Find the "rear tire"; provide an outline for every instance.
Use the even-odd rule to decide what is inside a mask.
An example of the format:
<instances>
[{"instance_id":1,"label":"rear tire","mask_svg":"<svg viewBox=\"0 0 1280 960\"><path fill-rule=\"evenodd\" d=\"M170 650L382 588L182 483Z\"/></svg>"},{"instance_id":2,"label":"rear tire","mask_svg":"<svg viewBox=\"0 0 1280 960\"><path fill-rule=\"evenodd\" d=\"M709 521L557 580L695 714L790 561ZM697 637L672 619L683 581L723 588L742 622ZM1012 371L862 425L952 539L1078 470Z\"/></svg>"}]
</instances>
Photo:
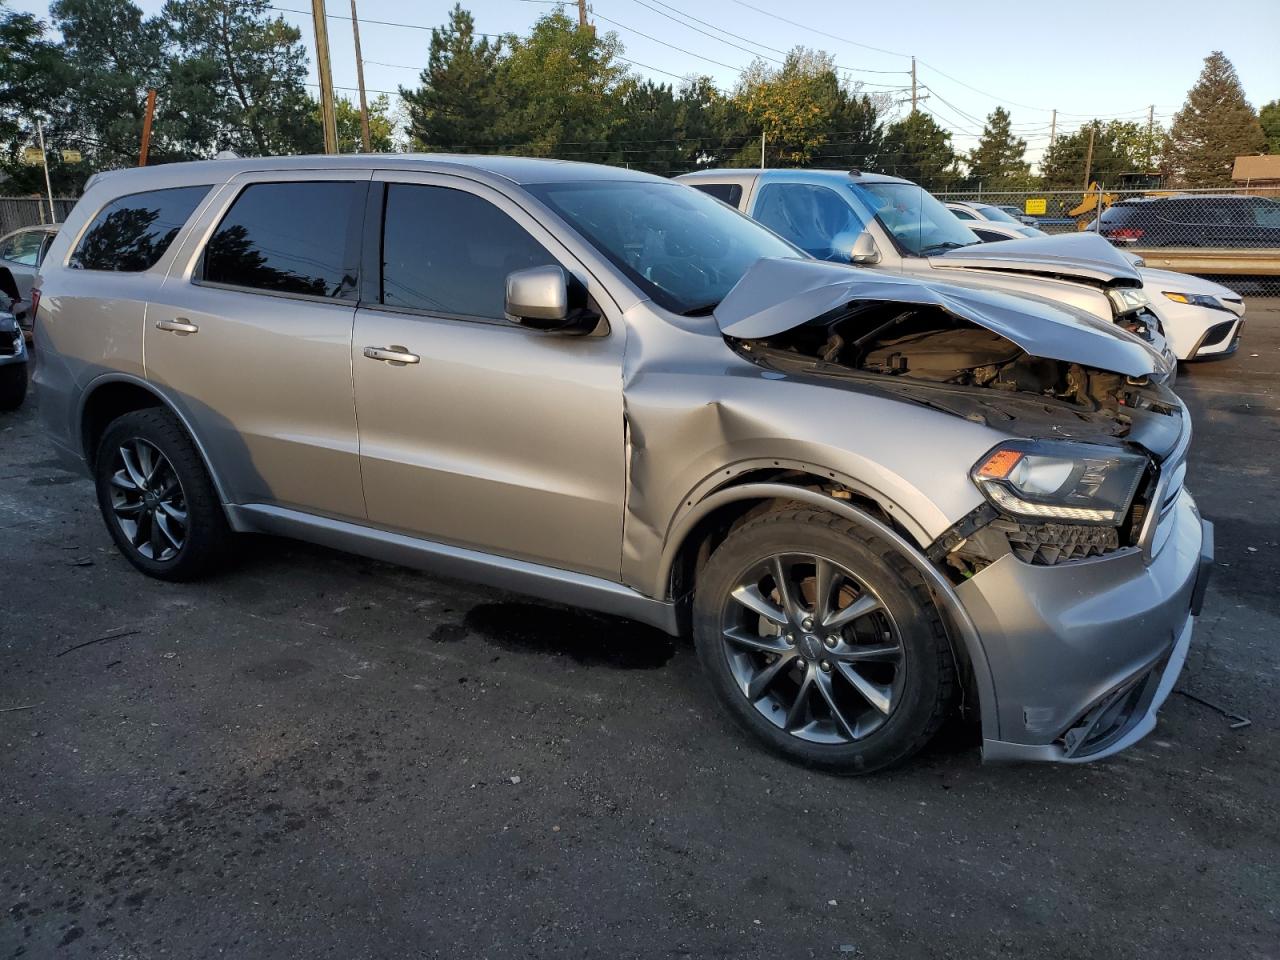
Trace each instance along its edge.
<instances>
[{"instance_id":1,"label":"rear tire","mask_svg":"<svg viewBox=\"0 0 1280 960\"><path fill-rule=\"evenodd\" d=\"M772 750L795 762L840 774L868 774L899 764L915 754L936 733L948 713L956 692L955 664L941 620L924 584L892 545L865 536L854 524L828 513L800 507L764 514L738 528L716 549L697 579L694 602L694 637L699 658L717 698L734 719Z\"/></svg>"},{"instance_id":2,"label":"rear tire","mask_svg":"<svg viewBox=\"0 0 1280 960\"><path fill-rule=\"evenodd\" d=\"M19 363L0 367L0 410L8 411L17 409L23 402L27 393L28 377L28 368L26 363Z\"/></svg>"},{"instance_id":3,"label":"rear tire","mask_svg":"<svg viewBox=\"0 0 1280 960\"><path fill-rule=\"evenodd\" d=\"M98 446L93 468L100 510L117 547L136 568L150 576L167 581L190 581L209 574L224 562L232 541L232 532L198 450L178 420L164 409L144 409L125 414L109 424Z\"/></svg>"}]
</instances>

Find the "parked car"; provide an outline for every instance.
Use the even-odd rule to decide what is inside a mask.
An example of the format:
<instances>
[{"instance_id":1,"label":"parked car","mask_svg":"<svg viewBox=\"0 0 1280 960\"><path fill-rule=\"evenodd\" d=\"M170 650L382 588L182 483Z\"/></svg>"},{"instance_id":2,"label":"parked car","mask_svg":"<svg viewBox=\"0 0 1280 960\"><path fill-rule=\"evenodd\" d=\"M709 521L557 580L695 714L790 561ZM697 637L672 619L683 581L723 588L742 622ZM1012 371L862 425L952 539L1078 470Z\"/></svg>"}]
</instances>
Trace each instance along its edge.
<instances>
[{"instance_id":1,"label":"parked car","mask_svg":"<svg viewBox=\"0 0 1280 960\"><path fill-rule=\"evenodd\" d=\"M25 339L14 315L7 311L0 311L0 411L14 410L21 405L26 395L28 382L27 355Z\"/></svg>"},{"instance_id":2,"label":"parked car","mask_svg":"<svg viewBox=\"0 0 1280 960\"><path fill-rule=\"evenodd\" d=\"M915 183L895 177L854 171L724 169L682 175L679 180L724 200L736 196L735 206L817 258L899 272L953 284L970 284L1022 295L1042 297L1083 310L1140 336L1176 370L1176 359L1165 338L1139 275L1128 259L1098 236L1079 235L1030 238L987 246L943 204Z\"/></svg>"},{"instance_id":3,"label":"parked car","mask_svg":"<svg viewBox=\"0 0 1280 960\"><path fill-rule=\"evenodd\" d=\"M1120 251L1136 267L1150 298L1150 308L1158 317L1170 349L1177 358L1184 361L1222 358L1236 352L1243 331L1245 306L1243 298L1228 287L1190 275L1148 268L1141 257L1128 251ZM1009 224L983 221L966 224L984 243L1020 239L1024 236L1019 229Z\"/></svg>"},{"instance_id":4,"label":"parked car","mask_svg":"<svg viewBox=\"0 0 1280 960\"><path fill-rule=\"evenodd\" d=\"M980 719L986 758L1076 762L1116 753L1149 731L1183 664L1211 563L1212 533L1183 484L1191 426L1161 357L1123 329L1050 302L818 262L738 212L680 184L624 169L506 157L401 156L214 160L119 171L94 178L45 258L36 321L40 410L56 450L94 478L101 514L119 550L142 573L182 581L207 573L224 557L234 531L285 535L692 633L709 684L731 716L767 746L796 761L844 773L867 773L907 759L926 742L961 697Z\"/></svg>"},{"instance_id":5,"label":"parked car","mask_svg":"<svg viewBox=\"0 0 1280 960\"><path fill-rule=\"evenodd\" d=\"M0 268L8 268L16 283L18 296L13 298L10 307L30 340L30 294L41 264L60 225L55 223L21 228L0 237Z\"/></svg>"},{"instance_id":6,"label":"parked car","mask_svg":"<svg viewBox=\"0 0 1280 960\"><path fill-rule=\"evenodd\" d=\"M972 227L974 222L981 223L988 222L1004 224L1013 229L1022 228L1022 236L1044 236L1048 234L1034 226L1034 219L1022 214L1017 207L1000 205L987 204L975 201L947 201L945 205L957 218L965 221Z\"/></svg>"},{"instance_id":7,"label":"parked car","mask_svg":"<svg viewBox=\"0 0 1280 960\"><path fill-rule=\"evenodd\" d=\"M1116 245L1145 247L1280 248L1280 201L1268 198L1238 195L1185 195L1179 196L1133 198L1119 201L1101 213L1100 233Z\"/></svg>"}]
</instances>

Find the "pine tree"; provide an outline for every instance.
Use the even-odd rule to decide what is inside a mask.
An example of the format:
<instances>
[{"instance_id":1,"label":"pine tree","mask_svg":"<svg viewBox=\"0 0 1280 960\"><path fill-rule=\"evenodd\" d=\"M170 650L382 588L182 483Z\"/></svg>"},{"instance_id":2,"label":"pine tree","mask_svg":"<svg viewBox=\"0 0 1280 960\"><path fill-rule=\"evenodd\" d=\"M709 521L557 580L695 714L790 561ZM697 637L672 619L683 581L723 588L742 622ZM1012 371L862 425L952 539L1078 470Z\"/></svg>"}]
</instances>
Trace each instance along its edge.
<instances>
[{"instance_id":1,"label":"pine tree","mask_svg":"<svg viewBox=\"0 0 1280 960\"><path fill-rule=\"evenodd\" d=\"M1003 107L997 107L988 117L981 137L976 147L968 153L969 178L984 189L993 190L1016 188L1025 185L1029 169L1024 159L1026 148L1025 140L1014 137L1011 130L1010 115Z\"/></svg>"},{"instance_id":2,"label":"pine tree","mask_svg":"<svg viewBox=\"0 0 1280 960\"><path fill-rule=\"evenodd\" d=\"M1174 176L1185 186L1213 186L1229 183L1235 156L1261 153L1266 140L1257 115L1247 100L1234 67L1220 51L1214 51L1207 57L1199 78L1188 94L1186 102L1175 118L1172 126L1169 159Z\"/></svg>"},{"instance_id":3,"label":"pine tree","mask_svg":"<svg viewBox=\"0 0 1280 960\"><path fill-rule=\"evenodd\" d=\"M473 16L459 5L454 6L444 27L432 29L427 68L420 75L421 86L415 90L399 88L409 115L409 135L417 148L458 152L495 152L495 127L501 108L498 91L497 71L502 42L476 36Z\"/></svg>"}]
</instances>

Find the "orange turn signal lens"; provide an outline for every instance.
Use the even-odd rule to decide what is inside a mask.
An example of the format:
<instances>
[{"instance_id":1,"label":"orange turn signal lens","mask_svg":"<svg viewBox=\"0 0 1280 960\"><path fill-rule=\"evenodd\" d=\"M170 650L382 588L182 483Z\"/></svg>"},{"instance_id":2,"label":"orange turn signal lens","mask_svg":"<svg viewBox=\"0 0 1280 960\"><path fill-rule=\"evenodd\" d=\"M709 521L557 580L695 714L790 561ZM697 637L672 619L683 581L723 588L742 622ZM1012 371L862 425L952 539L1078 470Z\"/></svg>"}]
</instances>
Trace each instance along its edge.
<instances>
[{"instance_id":1,"label":"orange turn signal lens","mask_svg":"<svg viewBox=\"0 0 1280 960\"><path fill-rule=\"evenodd\" d=\"M1002 479L1006 478L1022 458L1024 453L1015 450L1001 449L993 453L982 465L977 472L978 476L984 479Z\"/></svg>"}]
</instances>

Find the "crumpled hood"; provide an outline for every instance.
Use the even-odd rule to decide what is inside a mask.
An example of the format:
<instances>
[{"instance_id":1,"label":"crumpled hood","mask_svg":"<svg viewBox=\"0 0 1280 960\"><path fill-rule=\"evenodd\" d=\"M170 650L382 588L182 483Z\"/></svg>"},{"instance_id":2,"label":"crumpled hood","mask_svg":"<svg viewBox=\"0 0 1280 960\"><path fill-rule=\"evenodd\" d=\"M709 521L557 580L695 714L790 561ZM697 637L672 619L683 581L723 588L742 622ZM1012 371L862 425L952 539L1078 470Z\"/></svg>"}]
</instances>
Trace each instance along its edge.
<instances>
[{"instance_id":1,"label":"crumpled hood","mask_svg":"<svg viewBox=\"0 0 1280 960\"><path fill-rule=\"evenodd\" d=\"M1169 373L1168 363L1133 334L1081 311L1039 299L1021 297L992 290L960 287L855 267L799 258L795 259L763 259L755 263L712 312L722 334L738 339L756 339L772 336L801 325L856 300L934 305L1004 337L1032 356L1063 361L1134 377L1151 376L1162 378Z\"/></svg>"},{"instance_id":2,"label":"crumpled hood","mask_svg":"<svg viewBox=\"0 0 1280 960\"><path fill-rule=\"evenodd\" d=\"M976 244L940 253L928 258L931 266L942 269L994 270L1019 273L1076 276L1098 282L1123 286L1137 286L1141 284L1141 277L1129 259L1106 239L1094 233L1069 234L1008 240L993 244Z\"/></svg>"}]
</instances>

